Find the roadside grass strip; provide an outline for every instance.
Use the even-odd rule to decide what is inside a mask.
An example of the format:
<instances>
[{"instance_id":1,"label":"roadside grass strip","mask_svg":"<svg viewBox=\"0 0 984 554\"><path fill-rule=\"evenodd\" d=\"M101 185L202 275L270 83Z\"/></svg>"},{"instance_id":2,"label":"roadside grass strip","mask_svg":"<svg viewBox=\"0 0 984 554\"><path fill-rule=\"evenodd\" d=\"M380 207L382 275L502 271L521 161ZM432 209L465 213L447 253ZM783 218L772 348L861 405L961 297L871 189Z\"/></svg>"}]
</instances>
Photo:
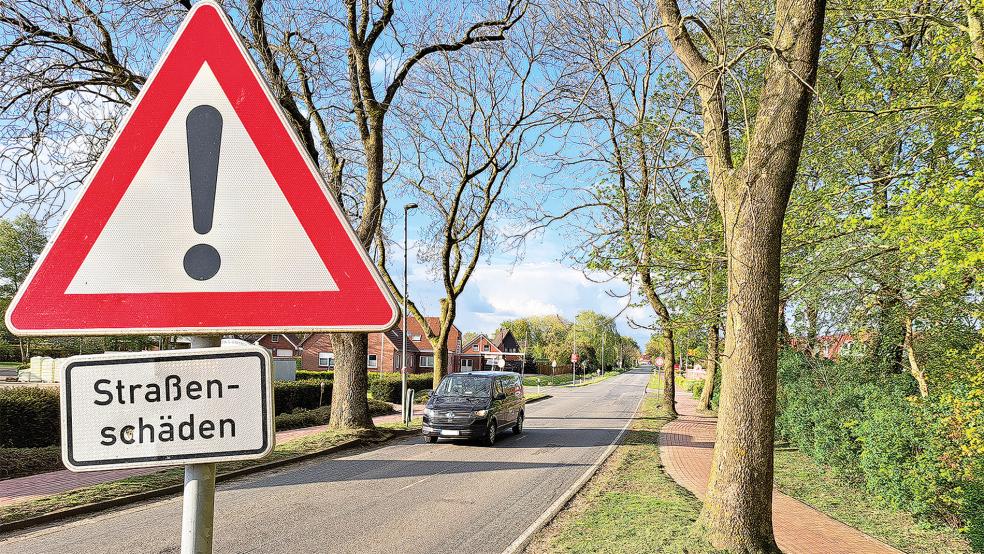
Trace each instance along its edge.
<instances>
[{"instance_id":1,"label":"roadside grass strip","mask_svg":"<svg viewBox=\"0 0 984 554\"><path fill-rule=\"evenodd\" d=\"M968 553L973 551L965 537L952 527L918 521L908 512L878 505L868 493L847 481L830 468L818 463L796 449L777 449L775 453L775 483L778 490L816 509L885 543L909 553Z\"/></svg>"},{"instance_id":2,"label":"roadside grass strip","mask_svg":"<svg viewBox=\"0 0 984 554\"><path fill-rule=\"evenodd\" d=\"M661 409L658 395L649 394L645 399L623 442L584 488L553 521L538 533L525 552L534 553L641 553L645 552L678 553L714 552L691 534L691 528L699 513L701 504L690 492L678 485L663 471L659 456L659 432L661 427L671 420Z\"/></svg>"},{"instance_id":3,"label":"roadside grass strip","mask_svg":"<svg viewBox=\"0 0 984 554\"><path fill-rule=\"evenodd\" d=\"M175 467L152 473L99 484L45 497L0 507L0 525L83 506L117 500L123 497L147 493L183 484L184 467ZM258 460L217 463L217 476L268 465L275 462L286 462L293 458L304 458L350 442L353 447L365 444L376 444L387 440L408 429L420 430L421 421L418 417L407 428L400 422L377 425L375 431L344 430L340 431L328 430L290 440L277 446L269 457Z\"/></svg>"}]
</instances>

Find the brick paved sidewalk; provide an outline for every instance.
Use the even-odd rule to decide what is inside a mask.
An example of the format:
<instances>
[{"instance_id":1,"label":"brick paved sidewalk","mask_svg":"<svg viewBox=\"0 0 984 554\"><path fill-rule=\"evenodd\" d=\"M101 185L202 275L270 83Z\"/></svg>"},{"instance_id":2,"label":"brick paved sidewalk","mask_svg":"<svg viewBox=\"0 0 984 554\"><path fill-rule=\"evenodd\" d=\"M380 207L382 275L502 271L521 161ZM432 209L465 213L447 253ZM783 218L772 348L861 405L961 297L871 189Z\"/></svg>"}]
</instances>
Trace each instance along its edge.
<instances>
[{"instance_id":1,"label":"brick paved sidewalk","mask_svg":"<svg viewBox=\"0 0 984 554\"><path fill-rule=\"evenodd\" d=\"M899 551L782 493L773 492L773 512L774 530L779 547L788 554L869 553L884 553L899 554ZM696 415L696 402L688 391L678 391L676 399L680 417L662 428L660 439L660 455L667 472L678 483L702 499L708 481L715 435L716 419Z\"/></svg>"},{"instance_id":2,"label":"brick paved sidewalk","mask_svg":"<svg viewBox=\"0 0 984 554\"><path fill-rule=\"evenodd\" d=\"M0 481L0 507L31 500L46 496L67 492L76 489L130 477L155 473L163 468L150 468L115 470L75 473L66 469ZM276 444L282 444L291 440L317 433L325 430L327 426L318 426L278 432L276 436ZM398 413L372 418L375 424L393 423L402 420ZM423 410L423 405L415 405L414 413L420 415Z\"/></svg>"}]
</instances>

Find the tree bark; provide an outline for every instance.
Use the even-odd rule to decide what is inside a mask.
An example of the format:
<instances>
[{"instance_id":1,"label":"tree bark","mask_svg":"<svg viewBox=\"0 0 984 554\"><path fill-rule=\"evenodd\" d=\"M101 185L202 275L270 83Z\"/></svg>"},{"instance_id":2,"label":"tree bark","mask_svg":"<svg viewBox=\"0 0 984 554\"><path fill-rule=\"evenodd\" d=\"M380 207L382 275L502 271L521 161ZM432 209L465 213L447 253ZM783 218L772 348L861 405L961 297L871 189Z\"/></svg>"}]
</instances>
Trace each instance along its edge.
<instances>
[{"instance_id":1,"label":"tree bark","mask_svg":"<svg viewBox=\"0 0 984 554\"><path fill-rule=\"evenodd\" d=\"M708 329L707 346L707 370L700 400L699 408L706 411L710 410L713 397L713 392L715 381L719 344L718 336L719 330L717 323L713 323Z\"/></svg>"},{"instance_id":2,"label":"tree bark","mask_svg":"<svg viewBox=\"0 0 984 554\"><path fill-rule=\"evenodd\" d=\"M917 382L921 398L927 398L929 395L928 385L925 372L919 365L915 353L913 343L913 324L912 317L907 315L905 319L905 332L903 346L908 359L910 373Z\"/></svg>"},{"instance_id":3,"label":"tree bark","mask_svg":"<svg viewBox=\"0 0 984 554\"><path fill-rule=\"evenodd\" d=\"M374 425L369 412L367 396L368 388L368 373L367 366L368 342L366 333L334 333L331 337L333 350L335 357L335 368L330 417L328 427L332 429L354 428L361 429L373 429Z\"/></svg>"},{"instance_id":4,"label":"tree bark","mask_svg":"<svg viewBox=\"0 0 984 554\"><path fill-rule=\"evenodd\" d=\"M721 391L715 447L704 506L697 524L715 548L744 553L779 552L772 530L773 448L776 390L780 255L782 224L798 166L816 74L825 10L825 0L777 0L773 36L769 43L773 53L766 62L754 126L749 135L743 161L737 166L730 145L721 59L707 60L690 35L676 0L656 0L675 56L683 63L701 99L704 150L714 196L724 224L727 256L728 295Z\"/></svg>"},{"instance_id":5,"label":"tree bark","mask_svg":"<svg viewBox=\"0 0 984 554\"><path fill-rule=\"evenodd\" d=\"M675 349L673 332L672 328L665 326L662 332L663 340L663 347L665 352L664 371L663 405L664 409L668 415L676 416L675 403Z\"/></svg>"},{"instance_id":6,"label":"tree bark","mask_svg":"<svg viewBox=\"0 0 984 554\"><path fill-rule=\"evenodd\" d=\"M805 314L807 321L806 348L806 352L810 357L815 357L819 354L818 335L818 311L815 304L808 302L805 307Z\"/></svg>"},{"instance_id":7,"label":"tree bark","mask_svg":"<svg viewBox=\"0 0 984 554\"><path fill-rule=\"evenodd\" d=\"M777 313L779 327L778 338L780 348L789 346L791 343L791 335L787 324L785 315L787 303L787 299L784 298L780 300L778 314Z\"/></svg>"}]
</instances>

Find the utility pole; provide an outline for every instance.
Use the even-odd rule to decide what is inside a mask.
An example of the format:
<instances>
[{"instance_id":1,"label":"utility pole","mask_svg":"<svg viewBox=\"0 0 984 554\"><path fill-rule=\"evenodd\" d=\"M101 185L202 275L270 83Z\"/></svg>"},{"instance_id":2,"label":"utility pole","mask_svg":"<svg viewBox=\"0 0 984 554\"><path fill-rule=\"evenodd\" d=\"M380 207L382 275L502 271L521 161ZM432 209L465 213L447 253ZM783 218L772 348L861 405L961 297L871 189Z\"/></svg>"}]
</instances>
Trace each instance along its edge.
<instances>
[{"instance_id":1,"label":"utility pole","mask_svg":"<svg viewBox=\"0 0 984 554\"><path fill-rule=\"evenodd\" d=\"M401 399L402 409L402 418L405 425L409 424L410 420L409 416L412 406L407 406L407 391L408 387L407 370L407 305L408 283L408 214L409 210L419 207L416 203L407 203L404 208L404 283L403 298L403 331L401 357L402 391Z\"/></svg>"}]
</instances>

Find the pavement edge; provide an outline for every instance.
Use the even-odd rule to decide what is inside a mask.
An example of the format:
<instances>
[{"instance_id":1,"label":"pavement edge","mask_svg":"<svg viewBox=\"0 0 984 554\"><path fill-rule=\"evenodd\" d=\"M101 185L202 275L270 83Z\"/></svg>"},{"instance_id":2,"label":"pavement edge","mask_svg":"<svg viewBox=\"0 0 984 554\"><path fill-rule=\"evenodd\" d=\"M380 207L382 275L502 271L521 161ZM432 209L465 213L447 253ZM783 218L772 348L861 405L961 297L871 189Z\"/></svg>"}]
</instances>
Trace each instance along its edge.
<instances>
[{"instance_id":1,"label":"pavement edge","mask_svg":"<svg viewBox=\"0 0 984 554\"><path fill-rule=\"evenodd\" d=\"M614 440L591 467L576 481L538 518L515 540L501 554L519 554L528 546L534 535L554 519L573 498L594 476L602 465L621 444L623 436L639 411L640 406L648 393L648 388L640 398L631 416Z\"/></svg>"},{"instance_id":2,"label":"pavement edge","mask_svg":"<svg viewBox=\"0 0 984 554\"><path fill-rule=\"evenodd\" d=\"M183 483L92 503L75 506L40 515L0 524L0 534L21 530L58 521L72 517L86 515L117 507L180 493L183 489ZM370 445L379 446L393 440L419 434L418 428L408 430L392 430L390 436L378 442L359 438L352 439L325 449L222 473L216 476L216 483L268 470L349 449ZM0 540L7 538L0 536Z\"/></svg>"}]
</instances>

